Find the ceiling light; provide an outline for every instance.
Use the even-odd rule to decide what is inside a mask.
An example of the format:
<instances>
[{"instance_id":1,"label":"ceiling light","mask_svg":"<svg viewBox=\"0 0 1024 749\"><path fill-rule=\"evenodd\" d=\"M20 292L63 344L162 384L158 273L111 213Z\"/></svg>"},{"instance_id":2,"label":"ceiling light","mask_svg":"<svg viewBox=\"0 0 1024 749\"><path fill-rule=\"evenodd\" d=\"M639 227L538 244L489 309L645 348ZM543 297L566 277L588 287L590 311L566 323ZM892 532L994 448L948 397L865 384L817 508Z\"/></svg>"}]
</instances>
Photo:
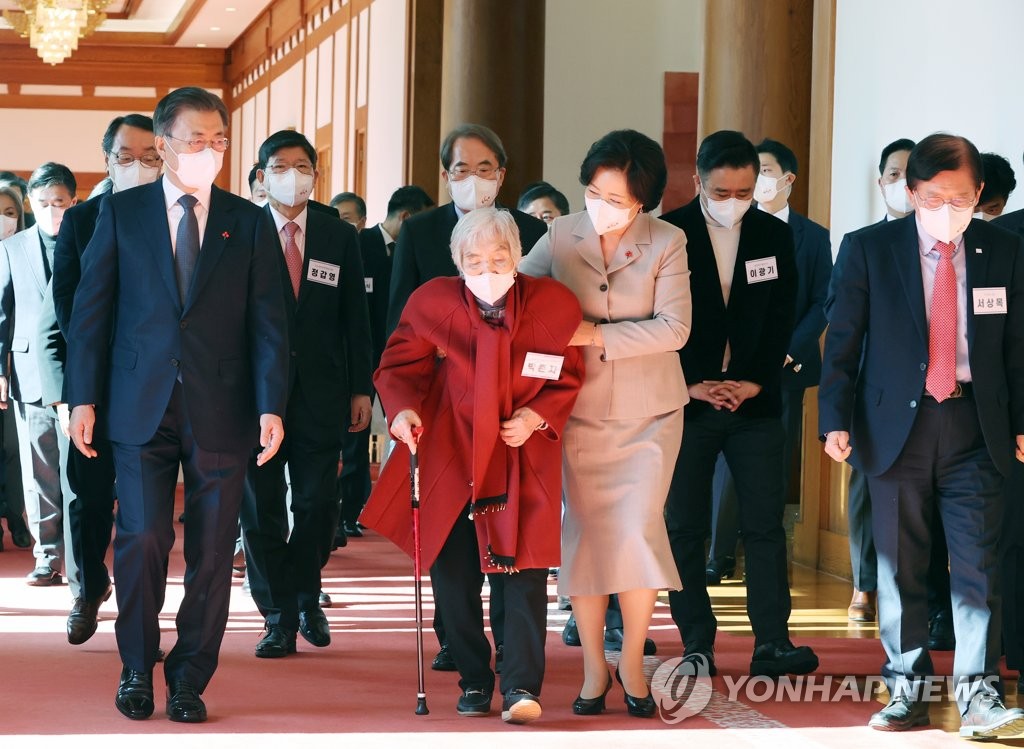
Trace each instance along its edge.
<instances>
[{"instance_id":1,"label":"ceiling light","mask_svg":"<svg viewBox=\"0 0 1024 749\"><path fill-rule=\"evenodd\" d=\"M22 11L3 11L3 17L20 36L29 38L30 46L36 50L45 63L57 65L77 50L79 39L92 34L106 18L103 12L111 0L16 0Z\"/></svg>"}]
</instances>

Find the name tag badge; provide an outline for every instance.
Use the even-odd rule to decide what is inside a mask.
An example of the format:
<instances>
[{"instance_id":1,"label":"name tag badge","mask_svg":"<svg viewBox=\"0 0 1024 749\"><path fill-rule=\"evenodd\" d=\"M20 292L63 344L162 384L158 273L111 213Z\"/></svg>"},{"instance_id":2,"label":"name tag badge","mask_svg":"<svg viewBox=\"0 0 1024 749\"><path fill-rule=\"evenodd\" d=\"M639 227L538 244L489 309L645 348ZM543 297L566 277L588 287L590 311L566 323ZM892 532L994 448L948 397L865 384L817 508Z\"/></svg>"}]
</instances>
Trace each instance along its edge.
<instances>
[{"instance_id":1,"label":"name tag badge","mask_svg":"<svg viewBox=\"0 0 1024 749\"><path fill-rule=\"evenodd\" d=\"M365 291L367 293L373 293L373 283L374 279L371 277L364 277Z\"/></svg>"},{"instance_id":2,"label":"name tag badge","mask_svg":"<svg viewBox=\"0 0 1024 749\"><path fill-rule=\"evenodd\" d=\"M1007 308L1006 287L973 288L973 303L974 314L978 315L999 314L1007 314Z\"/></svg>"},{"instance_id":3,"label":"name tag badge","mask_svg":"<svg viewBox=\"0 0 1024 749\"><path fill-rule=\"evenodd\" d=\"M559 378L564 359L563 356L550 355L530 352L526 356L521 374L526 377L554 380Z\"/></svg>"},{"instance_id":4,"label":"name tag badge","mask_svg":"<svg viewBox=\"0 0 1024 749\"><path fill-rule=\"evenodd\" d=\"M778 279L778 270L775 256L763 258L745 262L747 280L748 284L758 283Z\"/></svg>"},{"instance_id":5,"label":"name tag badge","mask_svg":"<svg viewBox=\"0 0 1024 749\"><path fill-rule=\"evenodd\" d=\"M340 266L316 260L310 260L308 270L307 279L314 282L334 287L338 286L340 275Z\"/></svg>"}]
</instances>

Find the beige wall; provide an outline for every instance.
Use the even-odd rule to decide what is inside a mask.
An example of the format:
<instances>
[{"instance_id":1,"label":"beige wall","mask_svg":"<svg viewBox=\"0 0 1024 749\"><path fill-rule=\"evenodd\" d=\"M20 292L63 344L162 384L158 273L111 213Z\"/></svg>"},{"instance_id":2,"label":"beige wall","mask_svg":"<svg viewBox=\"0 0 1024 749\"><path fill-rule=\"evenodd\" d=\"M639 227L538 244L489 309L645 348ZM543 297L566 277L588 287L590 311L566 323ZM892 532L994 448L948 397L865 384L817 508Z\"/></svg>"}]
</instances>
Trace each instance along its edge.
<instances>
[{"instance_id":1,"label":"beige wall","mask_svg":"<svg viewBox=\"0 0 1024 749\"><path fill-rule=\"evenodd\" d=\"M579 166L589 146L606 132L627 127L638 130L661 142L663 128L664 72L699 72L701 65L704 30L704 0L558 0L546 0L544 159L543 177L565 193L574 211L583 209L582 188L578 182ZM511 204L516 196L508 195L503 199Z\"/></svg>"}]
</instances>

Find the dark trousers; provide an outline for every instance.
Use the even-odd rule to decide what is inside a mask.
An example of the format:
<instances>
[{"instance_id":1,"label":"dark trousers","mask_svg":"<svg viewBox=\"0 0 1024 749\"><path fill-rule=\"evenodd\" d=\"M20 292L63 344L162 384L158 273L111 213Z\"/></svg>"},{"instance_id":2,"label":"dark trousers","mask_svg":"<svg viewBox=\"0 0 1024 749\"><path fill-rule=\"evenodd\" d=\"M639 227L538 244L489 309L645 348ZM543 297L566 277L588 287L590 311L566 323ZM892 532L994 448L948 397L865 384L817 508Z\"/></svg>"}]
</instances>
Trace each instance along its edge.
<instances>
[{"instance_id":1,"label":"dark trousers","mask_svg":"<svg viewBox=\"0 0 1024 749\"><path fill-rule=\"evenodd\" d=\"M484 574L479 571L479 551L473 522L464 511L459 516L430 571L436 606L444 620L450 650L460 675L460 688L493 691L495 678L491 665L491 648L484 632L481 594ZM501 680L502 695L513 689L522 689L539 696L544 676L547 596L546 589L547 569L526 569L514 574L492 575L503 578L506 629Z\"/></svg>"},{"instance_id":2,"label":"dark trousers","mask_svg":"<svg viewBox=\"0 0 1024 749\"><path fill-rule=\"evenodd\" d=\"M687 647L710 647L718 629L705 583L704 543L710 519L714 467L719 454L724 455L735 482L746 561L747 609L757 645L788 636L788 620L791 608L783 517L784 505L782 473L779 469L783 453L784 434L780 419L746 417L731 412L708 410L696 416L686 415L686 424L666 507L666 517L669 539L684 590L669 592L672 616Z\"/></svg>"},{"instance_id":3,"label":"dark trousers","mask_svg":"<svg viewBox=\"0 0 1024 749\"><path fill-rule=\"evenodd\" d=\"M66 477L71 490L65 509L68 520L69 538L65 541L72 547L72 555L78 565L82 598L93 601L104 593L110 581L105 559L111 539L115 493L114 482L114 464L111 444L105 439L94 433L93 446L99 454L94 458L86 458L71 444L67 451Z\"/></svg>"},{"instance_id":4,"label":"dark trousers","mask_svg":"<svg viewBox=\"0 0 1024 749\"><path fill-rule=\"evenodd\" d=\"M850 549L853 583L854 587L862 591L869 592L877 590L878 566L872 527L871 501L867 476L857 469L851 469L848 487L848 534Z\"/></svg>"},{"instance_id":5,"label":"dark trousers","mask_svg":"<svg viewBox=\"0 0 1024 749\"><path fill-rule=\"evenodd\" d=\"M505 606L504 585L507 575L495 573L488 573L487 578L490 591L488 611L490 624L495 647L501 646L504 642L505 624ZM448 642L444 621L439 609L435 609L432 625L439 643L443 646Z\"/></svg>"},{"instance_id":6,"label":"dark trousers","mask_svg":"<svg viewBox=\"0 0 1024 749\"><path fill-rule=\"evenodd\" d=\"M349 524L355 524L370 494L371 484L369 454L370 428L357 432L344 432L341 442L342 468L338 483L341 505L341 520Z\"/></svg>"},{"instance_id":7,"label":"dark trousers","mask_svg":"<svg viewBox=\"0 0 1024 749\"><path fill-rule=\"evenodd\" d=\"M184 552L185 563L184 596L176 617L178 640L164 660L165 679L185 679L203 691L214 673L227 620L231 581L231 559L244 483L247 450L215 453L196 444L181 387L177 382L155 435L143 446L112 442L119 496L114 545L114 572L119 613L115 627L121 660L130 669L152 671L161 634L158 620L166 586L166 561L174 540L174 502L179 466L183 468L185 491Z\"/></svg>"},{"instance_id":8,"label":"dark trousers","mask_svg":"<svg viewBox=\"0 0 1024 749\"><path fill-rule=\"evenodd\" d=\"M724 456L720 455L716 463L713 485L713 494L710 559L716 559L726 556L735 556L739 532L739 518L735 485ZM803 403L804 389L783 389L782 394L782 423L785 434L781 469L783 473L783 497L788 500L790 487L790 478L794 465L799 467L801 459Z\"/></svg>"},{"instance_id":9,"label":"dark trousers","mask_svg":"<svg viewBox=\"0 0 1024 749\"><path fill-rule=\"evenodd\" d=\"M268 625L280 625L292 632L297 631L299 611L316 610L321 583L321 569L327 563L338 518L338 508L334 492L337 469L338 445L336 439L325 440L321 429L311 429L312 417L307 399L293 394L289 402L283 443L277 454L261 468L256 466L256 450L249 459L241 517L242 534L251 593ZM294 521L289 535L287 496L286 463L291 484L291 509Z\"/></svg>"},{"instance_id":10,"label":"dark trousers","mask_svg":"<svg viewBox=\"0 0 1024 749\"><path fill-rule=\"evenodd\" d=\"M1000 544L1000 595L1002 602L1003 647L1008 668L1024 671L1024 464L1015 460L1004 489L1004 514Z\"/></svg>"},{"instance_id":11,"label":"dark trousers","mask_svg":"<svg viewBox=\"0 0 1024 749\"><path fill-rule=\"evenodd\" d=\"M1002 502L1003 479L991 459L977 417L976 406L972 398L949 399L941 404L927 397L921 399L918 416L899 458L889 470L877 477L869 477L875 542L879 568L878 585L880 637L888 659L883 669L890 691L907 689L907 682L934 672L927 645L928 637L927 572L931 557L933 517L937 512L942 517L950 559L953 622L957 641L953 670L954 677L973 680L973 687L957 699L962 713L974 692L985 688L979 678L998 673L1000 602L995 591Z\"/></svg>"}]
</instances>

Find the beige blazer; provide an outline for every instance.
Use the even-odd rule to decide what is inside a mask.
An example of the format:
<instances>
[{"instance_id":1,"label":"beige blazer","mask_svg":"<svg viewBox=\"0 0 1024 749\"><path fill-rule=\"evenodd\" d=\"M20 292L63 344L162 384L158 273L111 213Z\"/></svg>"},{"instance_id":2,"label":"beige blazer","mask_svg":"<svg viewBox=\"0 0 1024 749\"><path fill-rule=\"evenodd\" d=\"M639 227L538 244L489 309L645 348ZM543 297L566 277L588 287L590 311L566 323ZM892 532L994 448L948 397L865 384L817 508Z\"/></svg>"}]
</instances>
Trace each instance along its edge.
<instances>
[{"instance_id":1,"label":"beige blazer","mask_svg":"<svg viewBox=\"0 0 1024 749\"><path fill-rule=\"evenodd\" d=\"M690 401L677 351L687 342L691 326L691 300L685 236L680 229L642 212L627 229L609 266L605 267L600 242L586 211L558 218L522 261L518 269L527 275L552 277L569 287L578 297L585 320L600 324L604 347L583 346L587 374L572 415L589 418L618 419L650 417L678 409Z\"/></svg>"}]
</instances>

